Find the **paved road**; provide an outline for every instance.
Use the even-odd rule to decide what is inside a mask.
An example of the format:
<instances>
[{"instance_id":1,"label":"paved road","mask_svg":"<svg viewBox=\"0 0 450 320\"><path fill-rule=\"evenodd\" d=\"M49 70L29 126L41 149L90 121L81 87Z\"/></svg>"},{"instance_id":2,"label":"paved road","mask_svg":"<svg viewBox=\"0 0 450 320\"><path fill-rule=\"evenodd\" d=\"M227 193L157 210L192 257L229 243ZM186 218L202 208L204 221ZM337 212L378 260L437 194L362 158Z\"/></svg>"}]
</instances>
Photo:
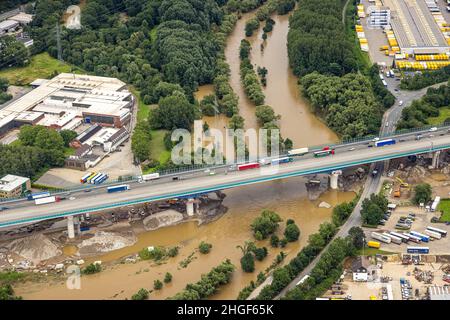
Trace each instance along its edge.
<instances>
[{"instance_id":1,"label":"paved road","mask_svg":"<svg viewBox=\"0 0 450 320\"><path fill-rule=\"evenodd\" d=\"M394 145L379 147L371 147L363 142L351 148L342 147L336 151L336 155L319 158L314 158L309 154L297 161L281 165L274 171L272 166L266 166L262 168L243 171L235 171L227 174L205 175L190 179L187 175L184 180L174 181L165 178L160 181L135 184L130 190L119 193L107 193L103 190L76 193L74 200L66 200L56 203L36 206L30 201L23 201L11 204L9 208L0 214L0 227L9 226L66 216L111 209L123 206L179 197L200 193L204 193L273 180L322 172L327 172L343 168L421 153L450 148L450 133L447 127L434 132L419 140L415 139L415 133L404 136Z\"/></svg>"}]
</instances>

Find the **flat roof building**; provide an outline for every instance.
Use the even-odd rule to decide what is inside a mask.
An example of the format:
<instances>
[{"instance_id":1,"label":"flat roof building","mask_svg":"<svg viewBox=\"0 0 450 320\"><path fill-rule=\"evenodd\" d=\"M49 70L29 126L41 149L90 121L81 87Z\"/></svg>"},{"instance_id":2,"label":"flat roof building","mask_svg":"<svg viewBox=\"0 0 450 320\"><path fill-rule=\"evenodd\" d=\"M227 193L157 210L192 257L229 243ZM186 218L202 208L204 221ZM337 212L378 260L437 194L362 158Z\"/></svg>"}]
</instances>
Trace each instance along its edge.
<instances>
[{"instance_id":1,"label":"flat roof building","mask_svg":"<svg viewBox=\"0 0 450 320\"><path fill-rule=\"evenodd\" d=\"M0 179L0 198L14 198L20 196L31 189L31 183L29 178L13 175L9 174Z\"/></svg>"},{"instance_id":2,"label":"flat roof building","mask_svg":"<svg viewBox=\"0 0 450 320\"><path fill-rule=\"evenodd\" d=\"M384 6L388 7L391 11L391 16L390 23L394 32L395 36L400 48L406 53L411 54L415 54L415 50L419 50L423 53L430 49L434 52L444 53L448 51L449 47L447 41L438 26L425 1L421 0L382 0Z\"/></svg>"},{"instance_id":3,"label":"flat roof building","mask_svg":"<svg viewBox=\"0 0 450 320\"><path fill-rule=\"evenodd\" d=\"M441 286L443 287L437 286L431 286L429 287L428 288L428 293L431 301L432 300L450 300L450 290L448 286Z\"/></svg>"},{"instance_id":4,"label":"flat roof building","mask_svg":"<svg viewBox=\"0 0 450 320\"><path fill-rule=\"evenodd\" d=\"M0 22L0 36L3 35L14 32L20 26L19 22L12 20L6 20Z\"/></svg>"}]
</instances>

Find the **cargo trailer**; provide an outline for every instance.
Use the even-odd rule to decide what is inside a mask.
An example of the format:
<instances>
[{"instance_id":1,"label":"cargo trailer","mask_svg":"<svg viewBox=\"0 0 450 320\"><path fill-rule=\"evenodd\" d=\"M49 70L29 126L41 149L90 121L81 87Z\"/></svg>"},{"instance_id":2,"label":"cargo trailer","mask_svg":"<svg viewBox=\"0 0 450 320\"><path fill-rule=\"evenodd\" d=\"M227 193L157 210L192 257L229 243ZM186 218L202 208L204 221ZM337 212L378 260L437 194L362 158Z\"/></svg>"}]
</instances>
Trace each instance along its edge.
<instances>
[{"instance_id":1,"label":"cargo trailer","mask_svg":"<svg viewBox=\"0 0 450 320\"><path fill-rule=\"evenodd\" d=\"M429 252L429 248L427 247L407 247L407 253L414 254L428 254Z\"/></svg>"},{"instance_id":2,"label":"cargo trailer","mask_svg":"<svg viewBox=\"0 0 450 320\"><path fill-rule=\"evenodd\" d=\"M430 238L428 235L425 235L421 233L414 231L412 231L409 233L415 236L420 238L422 242L429 242Z\"/></svg>"},{"instance_id":3,"label":"cargo trailer","mask_svg":"<svg viewBox=\"0 0 450 320\"><path fill-rule=\"evenodd\" d=\"M398 237L388 233L384 233L383 235L385 235L387 237L391 238L391 242L397 244L402 244L402 239Z\"/></svg>"},{"instance_id":4,"label":"cargo trailer","mask_svg":"<svg viewBox=\"0 0 450 320\"><path fill-rule=\"evenodd\" d=\"M241 171L249 169L259 168L260 166L260 164L256 162L252 162L254 163L250 163L238 165L238 171Z\"/></svg>"},{"instance_id":5,"label":"cargo trailer","mask_svg":"<svg viewBox=\"0 0 450 320\"><path fill-rule=\"evenodd\" d=\"M440 233L442 237L446 237L447 235L447 231L433 227L429 226L428 225L427 230L429 230L435 232Z\"/></svg>"},{"instance_id":6,"label":"cargo trailer","mask_svg":"<svg viewBox=\"0 0 450 320\"><path fill-rule=\"evenodd\" d=\"M117 186L112 186L107 188L107 192L109 193L125 191L130 189L130 186L128 185L119 185Z\"/></svg>"},{"instance_id":7,"label":"cargo trailer","mask_svg":"<svg viewBox=\"0 0 450 320\"><path fill-rule=\"evenodd\" d=\"M288 155L291 156L301 156L306 154L310 151L309 150L308 148L298 148L300 149L295 149L288 151Z\"/></svg>"},{"instance_id":8,"label":"cargo trailer","mask_svg":"<svg viewBox=\"0 0 450 320\"><path fill-rule=\"evenodd\" d=\"M391 238L384 235L376 232L372 232L371 235L371 237L377 240L379 240L385 243L391 243Z\"/></svg>"},{"instance_id":9,"label":"cargo trailer","mask_svg":"<svg viewBox=\"0 0 450 320\"><path fill-rule=\"evenodd\" d=\"M409 237L406 236L400 233L396 232L390 232L390 234L399 238L402 239L403 244L404 243L408 243L409 241Z\"/></svg>"},{"instance_id":10,"label":"cargo trailer","mask_svg":"<svg viewBox=\"0 0 450 320\"><path fill-rule=\"evenodd\" d=\"M435 239L440 240L442 237L443 236L439 233L426 229L424 232L432 238Z\"/></svg>"},{"instance_id":11,"label":"cargo trailer","mask_svg":"<svg viewBox=\"0 0 450 320\"><path fill-rule=\"evenodd\" d=\"M50 196L50 192L42 192L38 193L33 193L28 195L27 198L29 200L33 200L41 198L49 197Z\"/></svg>"}]
</instances>

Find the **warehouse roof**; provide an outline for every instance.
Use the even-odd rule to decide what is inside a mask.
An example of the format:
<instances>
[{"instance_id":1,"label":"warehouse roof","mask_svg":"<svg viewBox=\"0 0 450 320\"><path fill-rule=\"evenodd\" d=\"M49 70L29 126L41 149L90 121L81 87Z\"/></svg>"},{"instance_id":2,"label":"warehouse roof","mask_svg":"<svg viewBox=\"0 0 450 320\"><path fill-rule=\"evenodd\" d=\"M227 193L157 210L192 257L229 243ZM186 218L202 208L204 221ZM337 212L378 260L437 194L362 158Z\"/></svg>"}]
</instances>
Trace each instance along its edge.
<instances>
[{"instance_id":1,"label":"warehouse roof","mask_svg":"<svg viewBox=\"0 0 450 320\"><path fill-rule=\"evenodd\" d=\"M0 21L0 31L2 31L17 27L20 24L16 21L10 20Z\"/></svg>"}]
</instances>

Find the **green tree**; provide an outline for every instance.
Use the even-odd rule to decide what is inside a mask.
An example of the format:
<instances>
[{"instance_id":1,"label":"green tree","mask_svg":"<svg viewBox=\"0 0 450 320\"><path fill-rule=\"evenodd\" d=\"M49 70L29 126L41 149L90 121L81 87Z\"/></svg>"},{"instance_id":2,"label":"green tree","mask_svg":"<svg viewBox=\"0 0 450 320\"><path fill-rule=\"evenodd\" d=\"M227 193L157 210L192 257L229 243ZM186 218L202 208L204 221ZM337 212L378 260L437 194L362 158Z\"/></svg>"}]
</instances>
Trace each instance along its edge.
<instances>
[{"instance_id":1,"label":"green tree","mask_svg":"<svg viewBox=\"0 0 450 320\"><path fill-rule=\"evenodd\" d=\"M149 293L147 289L141 288L138 292L131 297L132 300L144 300L148 299L149 295Z\"/></svg>"},{"instance_id":2,"label":"green tree","mask_svg":"<svg viewBox=\"0 0 450 320\"><path fill-rule=\"evenodd\" d=\"M353 244L353 245L356 249L360 249L363 248L365 239L365 235L363 230L359 227L355 227L357 226L353 227L349 230L349 236Z\"/></svg>"},{"instance_id":3,"label":"green tree","mask_svg":"<svg viewBox=\"0 0 450 320\"><path fill-rule=\"evenodd\" d=\"M167 272L166 273L164 279L164 283L166 283L166 284L171 282L173 277L171 273Z\"/></svg>"},{"instance_id":4,"label":"green tree","mask_svg":"<svg viewBox=\"0 0 450 320\"><path fill-rule=\"evenodd\" d=\"M65 129L60 131L60 134L64 142L65 147L69 147L70 142L76 138L78 134L75 131L71 130L67 130Z\"/></svg>"},{"instance_id":5,"label":"green tree","mask_svg":"<svg viewBox=\"0 0 450 320\"><path fill-rule=\"evenodd\" d=\"M200 252L200 253L204 254L208 254L210 251L212 247L212 244L204 242L203 240L199 245L198 247Z\"/></svg>"},{"instance_id":6,"label":"green tree","mask_svg":"<svg viewBox=\"0 0 450 320\"><path fill-rule=\"evenodd\" d=\"M270 235L275 232L278 227L278 225L282 220L279 215L275 212L270 210L263 210L260 216L254 219L251 225L251 227L255 235L258 231L262 236L264 240Z\"/></svg>"},{"instance_id":7,"label":"green tree","mask_svg":"<svg viewBox=\"0 0 450 320\"><path fill-rule=\"evenodd\" d=\"M161 281L157 279L158 280L154 280L153 287L156 290L161 290L163 286L163 282L161 282Z\"/></svg>"},{"instance_id":8,"label":"green tree","mask_svg":"<svg viewBox=\"0 0 450 320\"><path fill-rule=\"evenodd\" d=\"M423 203L427 203L431 200L432 190L431 185L427 183L422 183L417 185L416 185L414 189L415 194L414 197L414 203L417 204Z\"/></svg>"},{"instance_id":9,"label":"green tree","mask_svg":"<svg viewBox=\"0 0 450 320\"><path fill-rule=\"evenodd\" d=\"M294 223L291 223L287 224L285 229L284 234L285 237L288 242L293 242L298 240L300 235L300 230L296 224Z\"/></svg>"},{"instance_id":10,"label":"green tree","mask_svg":"<svg viewBox=\"0 0 450 320\"><path fill-rule=\"evenodd\" d=\"M245 254L244 255L240 260L242 270L247 273L251 273L254 272L255 268L255 266L254 255L251 253L249 252Z\"/></svg>"}]
</instances>

